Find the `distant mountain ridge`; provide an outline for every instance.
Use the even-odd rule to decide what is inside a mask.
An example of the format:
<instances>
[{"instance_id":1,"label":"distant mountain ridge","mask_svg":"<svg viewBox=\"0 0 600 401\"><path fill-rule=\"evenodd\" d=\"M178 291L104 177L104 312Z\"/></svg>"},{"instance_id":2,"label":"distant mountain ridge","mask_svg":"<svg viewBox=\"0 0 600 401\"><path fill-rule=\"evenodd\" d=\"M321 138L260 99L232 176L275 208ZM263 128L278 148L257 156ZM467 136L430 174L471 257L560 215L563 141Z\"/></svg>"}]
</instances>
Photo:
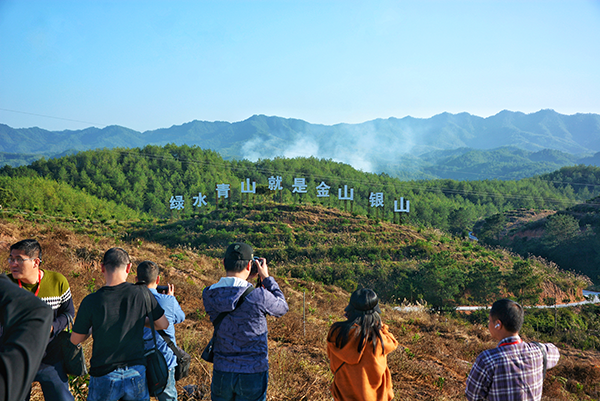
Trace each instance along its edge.
<instances>
[{"instance_id":1,"label":"distant mountain ridge","mask_svg":"<svg viewBox=\"0 0 600 401\"><path fill-rule=\"evenodd\" d=\"M123 147L133 148L147 145L184 144L215 150L228 159L248 159L253 160L286 157L311 156L344 162L364 171L383 172L406 179L435 178L485 179L490 178L512 179L552 171L565 165L584 163L596 164L600 159L596 153L600 152L600 114L563 115L551 110L543 110L530 114L505 110L493 116L484 118L465 113L456 114L444 113L425 119L411 117L378 119L358 124L343 123L329 126L309 123L303 120L255 115L243 121L231 123L227 122L194 121L166 128L141 132L118 126L109 126L102 129L92 127L82 130L49 131L38 128L15 129L0 123L0 163L7 164L23 163L35 156L50 158L87 149ZM489 175L482 176L481 171L489 171ZM479 175L467 178L474 173Z\"/></svg>"}]
</instances>

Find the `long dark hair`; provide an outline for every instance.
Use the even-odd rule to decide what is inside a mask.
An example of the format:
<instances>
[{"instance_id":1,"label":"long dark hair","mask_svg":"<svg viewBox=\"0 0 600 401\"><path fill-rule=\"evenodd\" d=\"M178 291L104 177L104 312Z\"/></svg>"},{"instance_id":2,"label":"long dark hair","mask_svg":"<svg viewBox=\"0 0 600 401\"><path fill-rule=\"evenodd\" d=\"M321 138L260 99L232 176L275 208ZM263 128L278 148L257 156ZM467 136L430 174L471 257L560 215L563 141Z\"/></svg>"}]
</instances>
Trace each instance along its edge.
<instances>
[{"instance_id":1,"label":"long dark hair","mask_svg":"<svg viewBox=\"0 0 600 401\"><path fill-rule=\"evenodd\" d=\"M382 354L385 352L383 341L380 331L382 327L381 317L380 316L381 311L378 305L378 298L375 292L369 289L359 289L352 293L349 305L345 308L347 320L334 323L330 332L329 341L335 340L336 348L343 348L349 341L350 332L356 324L356 329L353 335L359 338L357 350L360 353L366 345L366 341L371 341L373 345L373 352L376 353L378 342L381 342Z\"/></svg>"}]
</instances>

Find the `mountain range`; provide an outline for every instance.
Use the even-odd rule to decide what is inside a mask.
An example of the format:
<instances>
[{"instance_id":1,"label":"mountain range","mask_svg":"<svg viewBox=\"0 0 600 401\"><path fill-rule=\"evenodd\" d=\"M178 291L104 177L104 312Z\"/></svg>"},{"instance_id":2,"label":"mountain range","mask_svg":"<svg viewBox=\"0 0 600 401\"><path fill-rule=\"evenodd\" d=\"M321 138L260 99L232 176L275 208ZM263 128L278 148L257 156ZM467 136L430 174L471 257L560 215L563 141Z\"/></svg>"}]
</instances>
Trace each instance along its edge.
<instances>
[{"instance_id":1,"label":"mountain range","mask_svg":"<svg viewBox=\"0 0 600 401\"><path fill-rule=\"evenodd\" d=\"M363 171L384 173L404 179L450 178L464 180L495 179L517 179L553 171L566 165L585 164L600 165L600 114L563 115L549 109L529 114L506 111L484 118L465 113L456 114L444 113L425 119L411 117L378 119L358 124L343 123L329 126L273 116L255 115L243 121L233 123L223 122L193 121L180 125L142 132L118 126L108 126L101 129L92 127L81 130L49 131L38 128L13 128L0 123L0 165L8 164L14 166L26 164L41 157L52 158L88 149L122 147L127 148L169 144L196 146L217 151L226 159L248 159L253 161L278 157L316 157L343 162Z\"/></svg>"}]
</instances>

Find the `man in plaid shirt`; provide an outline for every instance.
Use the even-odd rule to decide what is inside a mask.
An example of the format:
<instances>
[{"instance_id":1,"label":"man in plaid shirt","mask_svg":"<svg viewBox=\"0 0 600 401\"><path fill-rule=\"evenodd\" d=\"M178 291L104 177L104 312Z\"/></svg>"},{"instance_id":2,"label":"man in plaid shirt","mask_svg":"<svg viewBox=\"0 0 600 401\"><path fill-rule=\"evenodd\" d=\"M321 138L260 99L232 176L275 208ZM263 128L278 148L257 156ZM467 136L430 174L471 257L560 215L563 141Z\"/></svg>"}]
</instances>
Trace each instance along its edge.
<instances>
[{"instance_id":1,"label":"man in plaid shirt","mask_svg":"<svg viewBox=\"0 0 600 401\"><path fill-rule=\"evenodd\" d=\"M541 400L545 369L554 367L558 362L560 355L557 347L552 344L526 343L521 340L518 333L523 323L524 315L522 306L515 302L507 299L502 299L494 303L490 311L488 328L493 338L499 341L498 346L483 352L478 356L467 379L465 395L469 401L480 400L506 401Z\"/></svg>"}]
</instances>

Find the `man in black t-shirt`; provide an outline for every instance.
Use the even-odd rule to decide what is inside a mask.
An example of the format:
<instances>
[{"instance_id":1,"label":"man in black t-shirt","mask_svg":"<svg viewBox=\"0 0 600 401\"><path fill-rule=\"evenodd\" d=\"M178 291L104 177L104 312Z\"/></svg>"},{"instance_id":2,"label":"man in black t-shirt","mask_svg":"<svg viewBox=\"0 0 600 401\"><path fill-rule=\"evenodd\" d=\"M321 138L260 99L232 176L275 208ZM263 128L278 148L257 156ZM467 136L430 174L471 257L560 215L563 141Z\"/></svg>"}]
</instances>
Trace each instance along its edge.
<instances>
[{"instance_id":1,"label":"man in black t-shirt","mask_svg":"<svg viewBox=\"0 0 600 401\"><path fill-rule=\"evenodd\" d=\"M106 285L94 293L88 295L81 302L71 336L71 343L79 344L92 335L94 340L92 351L88 397L87 401L149 400L148 387L146 381L143 336L143 328L150 323L146 320L147 310L144 292L149 290L144 286L137 286L126 281L132 265L128 253L120 248L111 248L104 255L102 267ZM150 295L151 312L156 330L166 329L169 323L155 297Z\"/></svg>"}]
</instances>

